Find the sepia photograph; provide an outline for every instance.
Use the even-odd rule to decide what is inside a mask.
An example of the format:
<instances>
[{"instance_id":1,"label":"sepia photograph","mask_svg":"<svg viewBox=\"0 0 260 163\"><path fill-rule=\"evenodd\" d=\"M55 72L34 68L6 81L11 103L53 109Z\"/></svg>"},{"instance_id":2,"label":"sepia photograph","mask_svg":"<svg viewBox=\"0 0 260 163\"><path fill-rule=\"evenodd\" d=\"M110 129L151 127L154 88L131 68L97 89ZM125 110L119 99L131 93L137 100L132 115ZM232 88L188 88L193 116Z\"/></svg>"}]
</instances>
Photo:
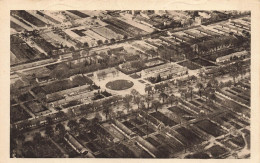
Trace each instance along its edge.
<instances>
[{"instance_id":1,"label":"sepia photograph","mask_svg":"<svg viewBox=\"0 0 260 163\"><path fill-rule=\"evenodd\" d=\"M251 154L250 146L251 96L251 11L241 10L10 10L10 158L167 158L190 159L249 159Z\"/></svg>"}]
</instances>

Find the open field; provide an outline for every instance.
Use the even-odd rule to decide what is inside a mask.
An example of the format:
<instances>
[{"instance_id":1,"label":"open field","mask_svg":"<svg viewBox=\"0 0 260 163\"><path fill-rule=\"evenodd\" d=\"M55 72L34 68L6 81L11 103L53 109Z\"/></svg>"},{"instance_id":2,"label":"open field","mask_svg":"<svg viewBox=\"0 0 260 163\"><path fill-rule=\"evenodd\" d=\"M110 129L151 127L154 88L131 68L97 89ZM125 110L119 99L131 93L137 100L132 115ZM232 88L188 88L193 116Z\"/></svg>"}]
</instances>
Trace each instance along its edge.
<instances>
[{"instance_id":1,"label":"open field","mask_svg":"<svg viewBox=\"0 0 260 163\"><path fill-rule=\"evenodd\" d=\"M24 28L17 24L12 21L11 22L10 27L14 29L18 32L20 32L26 29L24 29Z\"/></svg>"},{"instance_id":2,"label":"open field","mask_svg":"<svg viewBox=\"0 0 260 163\"><path fill-rule=\"evenodd\" d=\"M123 36L114 32L111 30L107 28L106 29L106 25L105 27L93 28L92 30L102 36L110 40L112 39L116 39L120 38L119 39L123 38Z\"/></svg>"},{"instance_id":3,"label":"open field","mask_svg":"<svg viewBox=\"0 0 260 163\"><path fill-rule=\"evenodd\" d=\"M185 119L186 120L190 120L194 119L192 114L177 106L173 106L175 107L171 107L167 109L169 110L178 116L179 116Z\"/></svg>"},{"instance_id":4,"label":"open field","mask_svg":"<svg viewBox=\"0 0 260 163\"><path fill-rule=\"evenodd\" d=\"M12 123L15 122L27 119L31 117L20 105L13 105L15 106L11 106L10 115L11 113L11 121Z\"/></svg>"},{"instance_id":5,"label":"open field","mask_svg":"<svg viewBox=\"0 0 260 163\"><path fill-rule=\"evenodd\" d=\"M217 66L215 64L205 60L204 59L196 58L197 59L192 59L191 61L196 63L202 66L206 66L204 67L211 66Z\"/></svg>"},{"instance_id":6,"label":"open field","mask_svg":"<svg viewBox=\"0 0 260 163\"><path fill-rule=\"evenodd\" d=\"M215 124L208 120L202 120L204 121L197 122L196 125L201 129L209 134L214 136L217 137L222 135L226 132L223 132L223 130Z\"/></svg>"},{"instance_id":7,"label":"open field","mask_svg":"<svg viewBox=\"0 0 260 163\"><path fill-rule=\"evenodd\" d=\"M32 24L38 27L44 27L46 24L42 21L28 13L27 11L22 10L18 10L14 12L16 13L14 14L16 14L20 17Z\"/></svg>"},{"instance_id":8,"label":"open field","mask_svg":"<svg viewBox=\"0 0 260 163\"><path fill-rule=\"evenodd\" d=\"M117 81L112 81L107 83L106 86L108 88L114 90L123 90L131 88L134 84L133 83L133 82L125 80L115 80Z\"/></svg>"},{"instance_id":9,"label":"open field","mask_svg":"<svg viewBox=\"0 0 260 163\"><path fill-rule=\"evenodd\" d=\"M114 18L113 18L111 19L104 20L105 22L114 26L118 28L126 31L132 35L136 36L140 34L143 35L141 34L146 34L148 33L138 28L124 22L118 19Z\"/></svg>"},{"instance_id":10,"label":"open field","mask_svg":"<svg viewBox=\"0 0 260 163\"><path fill-rule=\"evenodd\" d=\"M55 50L59 49L52 45L52 44L41 37L37 37L32 40L43 50L48 54L51 54L53 50Z\"/></svg>"},{"instance_id":11,"label":"open field","mask_svg":"<svg viewBox=\"0 0 260 163\"><path fill-rule=\"evenodd\" d=\"M195 70L201 68L198 64L194 64L193 62L189 61L185 61L177 63L182 66L186 67L191 70Z\"/></svg>"},{"instance_id":12,"label":"open field","mask_svg":"<svg viewBox=\"0 0 260 163\"><path fill-rule=\"evenodd\" d=\"M167 117L163 114L159 112L154 112L149 115L151 115L155 118L164 123L164 125L172 127L170 126L173 126L177 124L177 123L172 120L171 119Z\"/></svg>"},{"instance_id":13,"label":"open field","mask_svg":"<svg viewBox=\"0 0 260 163\"><path fill-rule=\"evenodd\" d=\"M82 18L86 18L90 16L77 10L67 10L70 12Z\"/></svg>"},{"instance_id":14,"label":"open field","mask_svg":"<svg viewBox=\"0 0 260 163\"><path fill-rule=\"evenodd\" d=\"M11 36L11 45L10 49L12 53L11 57L14 55L15 57L15 61L12 57L11 59L16 62L11 62L11 64L15 64L22 63L26 62L35 61L46 58L46 56L45 55L40 53L37 48L31 47L25 42L21 39L15 36Z\"/></svg>"}]
</instances>

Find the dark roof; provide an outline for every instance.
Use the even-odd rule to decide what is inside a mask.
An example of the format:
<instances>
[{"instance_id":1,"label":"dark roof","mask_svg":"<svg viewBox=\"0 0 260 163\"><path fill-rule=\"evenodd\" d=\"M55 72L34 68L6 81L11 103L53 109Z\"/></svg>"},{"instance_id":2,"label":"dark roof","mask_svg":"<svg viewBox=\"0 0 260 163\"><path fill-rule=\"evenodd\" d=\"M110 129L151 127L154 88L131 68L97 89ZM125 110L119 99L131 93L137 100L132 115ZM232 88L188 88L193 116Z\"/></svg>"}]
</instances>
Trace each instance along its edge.
<instances>
[{"instance_id":1,"label":"dark roof","mask_svg":"<svg viewBox=\"0 0 260 163\"><path fill-rule=\"evenodd\" d=\"M117 48L108 50L112 53L116 53L124 51L124 48L122 47Z\"/></svg>"},{"instance_id":2,"label":"dark roof","mask_svg":"<svg viewBox=\"0 0 260 163\"><path fill-rule=\"evenodd\" d=\"M69 133L68 132L65 136L66 139L76 148L80 151L82 151L85 147L79 143L76 139L77 138L75 138Z\"/></svg>"},{"instance_id":3,"label":"dark roof","mask_svg":"<svg viewBox=\"0 0 260 163\"><path fill-rule=\"evenodd\" d=\"M37 76L38 81L45 81L50 79L52 78L48 75L44 75L46 76Z\"/></svg>"}]
</instances>

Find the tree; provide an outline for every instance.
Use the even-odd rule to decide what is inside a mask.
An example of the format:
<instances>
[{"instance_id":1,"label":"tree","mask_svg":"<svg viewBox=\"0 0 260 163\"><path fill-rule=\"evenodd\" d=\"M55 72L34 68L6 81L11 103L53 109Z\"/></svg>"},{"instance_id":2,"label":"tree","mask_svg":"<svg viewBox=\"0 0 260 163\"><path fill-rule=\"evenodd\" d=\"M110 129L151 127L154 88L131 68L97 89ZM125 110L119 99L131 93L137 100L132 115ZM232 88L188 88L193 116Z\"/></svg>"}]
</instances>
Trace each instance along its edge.
<instances>
[{"instance_id":1,"label":"tree","mask_svg":"<svg viewBox=\"0 0 260 163\"><path fill-rule=\"evenodd\" d=\"M41 92L37 94L37 96L40 102L42 102L43 105L46 101L46 95L43 93Z\"/></svg>"},{"instance_id":2,"label":"tree","mask_svg":"<svg viewBox=\"0 0 260 163\"><path fill-rule=\"evenodd\" d=\"M63 124L59 123L58 123L55 128L55 132L56 131L60 134L58 135L64 136L66 131L66 130Z\"/></svg>"},{"instance_id":3,"label":"tree","mask_svg":"<svg viewBox=\"0 0 260 163\"><path fill-rule=\"evenodd\" d=\"M239 75L239 73L236 67L235 67L231 65L230 70L230 75L233 79L234 85L236 83L236 79Z\"/></svg>"},{"instance_id":4,"label":"tree","mask_svg":"<svg viewBox=\"0 0 260 163\"><path fill-rule=\"evenodd\" d=\"M53 124L53 121L51 117L46 117L46 123L49 125Z\"/></svg>"},{"instance_id":5,"label":"tree","mask_svg":"<svg viewBox=\"0 0 260 163\"><path fill-rule=\"evenodd\" d=\"M102 115L101 117L100 113L97 112L95 115L95 117L92 121L92 124L96 124L100 122L101 120L102 122Z\"/></svg>"},{"instance_id":6,"label":"tree","mask_svg":"<svg viewBox=\"0 0 260 163\"><path fill-rule=\"evenodd\" d=\"M135 105L136 103L138 107L139 109L140 99L138 96L140 94L134 89L131 90L131 94L133 97Z\"/></svg>"},{"instance_id":7,"label":"tree","mask_svg":"<svg viewBox=\"0 0 260 163\"><path fill-rule=\"evenodd\" d=\"M72 55L73 59L77 59L80 58L80 53L78 52L74 52Z\"/></svg>"},{"instance_id":8,"label":"tree","mask_svg":"<svg viewBox=\"0 0 260 163\"><path fill-rule=\"evenodd\" d=\"M72 46L68 49L73 52L75 51L75 48Z\"/></svg>"},{"instance_id":9,"label":"tree","mask_svg":"<svg viewBox=\"0 0 260 163\"><path fill-rule=\"evenodd\" d=\"M182 98L186 98L184 99L187 100L187 95L186 97L187 93L187 89L185 88L181 88L180 90L179 88L179 93L180 93Z\"/></svg>"},{"instance_id":10,"label":"tree","mask_svg":"<svg viewBox=\"0 0 260 163\"><path fill-rule=\"evenodd\" d=\"M19 134L19 130L16 128L14 127L10 129L10 138L14 140L15 139L17 138Z\"/></svg>"},{"instance_id":11,"label":"tree","mask_svg":"<svg viewBox=\"0 0 260 163\"><path fill-rule=\"evenodd\" d=\"M152 107L155 109L156 113L161 106L162 106L160 102L158 100L154 100L152 103Z\"/></svg>"},{"instance_id":12,"label":"tree","mask_svg":"<svg viewBox=\"0 0 260 163\"><path fill-rule=\"evenodd\" d=\"M48 56L53 56L53 52L54 51L50 50L47 52Z\"/></svg>"},{"instance_id":13,"label":"tree","mask_svg":"<svg viewBox=\"0 0 260 163\"><path fill-rule=\"evenodd\" d=\"M79 48L83 47L82 46L82 43L78 42L77 44L76 42L76 47Z\"/></svg>"},{"instance_id":14,"label":"tree","mask_svg":"<svg viewBox=\"0 0 260 163\"><path fill-rule=\"evenodd\" d=\"M207 86L204 90L204 93L207 101L209 99L209 95L212 93L213 89L212 88Z\"/></svg>"},{"instance_id":15,"label":"tree","mask_svg":"<svg viewBox=\"0 0 260 163\"><path fill-rule=\"evenodd\" d=\"M11 84L10 89L10 91L11 97L15 98L19 97L17 96L21 94L21 89L20 88L22 87L23 83L22 84L20 80L18 80L13 84Z\"/></svg>"},{"instance_id":16,"label":"tree","mask_svg":"<svg viewBox=\"0 0 260 163\"><path fill-rule=\"evenodd\" d=\"M211 88L209 89L213 88L213 83L209 81L208 81L206 85L206 88Z\"/></svg>"},{"instance_id":17,"label":"tree","mask_svg":"<svg viewBox=\"0 0 260 163\"><path fill-rule=\"evenodd\" d=\"M93 111L96 111L100 106L100 104L98 102L94 101L93 102L91 105L93 109Z\"/></svg>"},{"instance_id":18,"label":"tree","mask_svg":"<svg viewBox=\"0 0 260 163\"><path fill-rule=\"evenodd\" d=\"M110 115L110 107L109 106L105 106L104 110L103 108L103 112L105 115L107 121L108 118L109 113Z\"/></svg>"},{"instance_id":19,"label":"tree","mask_svg":"<svg viewBox=\"0 0 260 163\"><path fill-rule=\"evenodd\" d=\"M139 109L141 101L141 99L137 97L134 98L134 103L138 106L138 110Z\"/></svg>"},{"instance_id":20,"label":"tree","mask_svg":"<svg viewBox=\"0 0 260 163\"><path fill-rule=\"evenodd\" d=\"M242 74L241 73L243 69L243 63L240 59L239 61L237 61L234 65L236 68L238 72L238 74Z\"/></svg>"},{"instance_id":21,"label":"tree","mask_svg":"<svg viewBox=\"0 0 260 163\"><path fill-rule=\"evenodd\" d=\"M84 76L78 75L73 78L73 83L78 86L81 86L86 84L86 77Z\"/></svg>"},{"instance_id":22,"label":"tree","mask_svg":"<svg viewBox=\"0 0 260 163\"><path fill-rule=\"evenodd\" d=\"M127 108L128 112L130 108L130 104L133 98L133 96L132 95L128 95L128 94L123 98L124 104L124 106Z\"/></svg>"},{"instance_id":23,"label":"tree","mask_svg":"<svg viewBox=\"0 0 260 163\"><path fill-rule=\"evenodd\" d=\"M76 132L78 130L79 126L79 124L74 120L70 120L67 125L68 125L68 126L72 132Z\"/></svg>"},{"instance_id":24,"label":"tree","mask_svg":"<svg viewBox=\"0 0 260 163\"><path fill-rule=\"evenodd\" d=\"M218 67L217 70L218 73L222 78L225 73L225 69L227 68L223 67Z\"/></svg>"},{"instance_id":25,"label":"tree","mask_svg":"<svg viewBox=\"0 0 260 163\"><path fill-rule=\"evenodd\" d=\"M62 111L60 109L56 115L57 118L61 119L65 117L67 115Z\"/></svg>"},{"instance_id":26,"label":"tree","mask_svg":"<svg viewBox=\"0 0 260 163\"><path fill-rule=\"evenodd\" d=\"M85 48L89 47L89 45L86 41L83 45Z\"/></svg>"},{"instance_id":27,"label":"tree","mask_svg":"<svg viewBox=\"0 0 260 163\"><path fill-rule=\"evenodd\" d=\"M173 94L168 97L168 100L170 103L172 107L173 103L176 99L176 98Z\"/></svg>"},{"instance_id":28,"label":"tree","mask_svg":"<svg viewBox=\"0 0 260 163\"><path fill-rule=\"evenodd\" d=\"M117 35L116 40L120 40L121 38L121 36L119 35Z\"/></svg>"},{"instance_id":29,"label":"tree","mask_svg":"<svg viewBox=\"0 0 260 163\"><path fill-rule=\"evenodd\" d=\"M16 80L12 85L11 83L11 88L19 90L17 89L19 89L24 86L24 83L20 80ZM13 92L16 93L18 92ZM12 91L12 90L11 89L11 91Z\"/></svg>"},{"instance_id":30,"label":"tree","mask_svg":"<svg viewBox=\"0 0 260 163\"><path fill-rule=\"evenodd\" d=\"M103 44L103 41L102 40L98 40L97 43L99 45Z\"/></svg>"},{"instance_id":31,"label":"tree","mask_svg":"<svg viewBox=\"0 0 260 163\"><path fill-rule=\"evenodd\" d=\"M245 76L247 72L246 70L247 69L241 68L240 74L242 79L244 78L244 74Z\"/></svg>"},{"instance_id":32,"label":"tree","mask_svg":"<svg viewBox=\"0 0 260 163\"><path fill-rule=\"evenodd\" d=\"M20 133L17 135L17 139L22 142L24 142L25 138L24 134Z\"/></svg>"},{"instance_id":33,"label":"tree","mask_svg":"<svg viewBox=\"0 0 260 163\"><path fill-rule=\"evenodd\" d=\"M146 85L145 90L146 93L147 91L148 95L150 95L153 90L151 86L150 85Z\"/></svg>"},{"instance_id":34,"label":"tree","mask_svg":"<svg viewBox=\"0 0 260 163\"><path fill-rule=\"evenodd\" d=\"M115 43L116 40L113 38L109 41L112 43Z\"/></svg>"},{"instance_id":35,"label":"tree","mask_svg":"<svg viewBox=\"0 0 260 163\"><path fill-rule=\"evenodd\" d=\"M55 78L60 80L68 76L69 71L69 67L68 69L67 65L60 65L62 66L58 66L53 70L51 71L50 76L55 79Z\"/></svg>"},{"instance_id":36,"label":"tree","mask_svg":"<svg viewBox=\"0 0 260 163\"><path fill-rule=\"evenodd\" d=\"M151 97L147 96L145 97L145 101L147 104L147 109L151 108L150 107L151 101L152 100Z\"/></svg>"},{"instance_id":37,"label":"tree","mask_svg":"<svg viewBox=\"0 0 260 163\"><path fill-rule=\"evenodd\" d=\"M36 132L34 135L33 140L35 143L35 144L39 144L42 140L43 138L40 132Z\"/></svg>"},{"instance_id":38,"label":"tree","mask_svg":"<svg viewBox=\"0 0 260 163\"><path fill-rule=\"evenodd\" d=\"M105 71L102 71L102 72L98 74L99 79L102 78L102 79L106 78L107 74Z\"/></svg>"},{"instance_id":39,"label":"tree","mask_svg":"<svg viewBox=\"0 0 260 163\"><path fill-rule=\"evenodd\" d=\"M84 56L84 60L86 61L87 60L87 56L89 56L89 50L85 50L87 49L81 51L81 55ZM85 66L85 65L84 64L84 66Z\"/></svg>"},{"instance_id":40,"label":"tree","mask_svg":"<svg viewBox=\"0 0 260 163\"><path fill-rule=\"evenodd\" d=\"M52 127L51 126L47 126L45 129L45 133L48 137L52 137L54 135L54 131Z\"/></svg>"},{"instance_id":41,"label":"tree","mask_svg":"<svg viewBox=\"0 0 260 163\"><path fill-rule=\"evenodd\" d=\"M199 74L200 79L202 80L204 77L204 72L202 71L200 71Z\"/></svg>"},{"instance_id":42,"label":"tree","mask_svg":"<svg viewBox=\"0 0 260 163\"><path fill-rule=\"evenodd\" d=\"M161 89L160 86L160 84L156 84L154 87L154 91L157 92Z\"/></svg>"},{"instance_id":43,"label":"tree","mask_svg":"<svg viewBox=\"0 0 260 163\"><path fill-rule=\"evenodd\" d=\"M168 87L168 83L161 83L154 86L158 88L155 88L161 92L165 92L163 91Z\"/></svg>"},{"instance_id":44,"label":"tree","mask_svg":"<svg viewBox=\"0 0 260 163\"><path fill-rule=\"evenodd\" d=\"M216 101L217 98L215 93L211 93L209 96L209 99L213 101L213 102L217 102Z\"/></svg>"},{"instance_id":45,"label":"tree","mask_svg":"<svg viewBox=\"0 0 260 163\"><path fill-rule=\"evenodd\" d=\"M120 117L124 115L124 112L123 111L119 111L117 112L118 116L119 117Z\"/></svg>"},{"instance_id":46,"label":"tree","mask_svg":"<svg viewBox=\"0 0 260 163\"><path fill-rule=\"evenodd\" d=\"M139 97L136 97L140 94L134 89L131 90L131 95L133 96L134 100L137 98Z\"/></svg>"},{"instance_id":47,"label":"tree","mask_svg":"<svg viewBox=\"0 0 260 163\"><path fill-rule=\"evenodd\" d=\"M160 75L159 73L156 79L156 83L163 81L162 80L161 76Z\"/></svg>"},{"instance_id":48,"label":"tree","mask_svg":"<svg viewBox=\"0 0 260 163\"><path fill-rule=\"evenodd\" d=\"M111 111L109 115L110 120L111 120L115 119L118 115L116 111Z\"/></svg>"},{"instance_id":49,"label":"tree","mask_svg":"<svg viewBox=\"0 0 260 163\"><path fill-rule=\"evenodd\" d=\"M146 109L145 102L146 101L142 100L140 102L140 108L142 109Z\"/></svg>"},{"instance_id":50,"label":"tree","mask_svg":"<svg viewBox=\"0 0 260 163\"><path fill-rule=\"evenodd\" d=\"M79 120L79 125L83 127L86 127L90 125L90 121L83 117Z\"/></svg>"},{"instance_id":51,"label":"tree","mask_svg":"<svg viewBox=\"0 0 260 163\"><path fill-rule=\"evenodd\" d=\"M200 82L199 81L196 85L196 86L199 90L199 93L201 99L201 97L202 91L204 87L204 85Z\"/></svg>"},{"instance_id":52,"label":"tree","mask_svg":"<svg viewBox=\"0 0 260 163\"><path fill-rule=\"evenodd\" d=\"M218 79L217 81L214 77L208 82L210 83L212 88L215 89L217 89L219 85Z\"/></svg>"},{"instance_id":53,"label":"tree","mask_svg":"<svg viewBox=\"0 0 260 163\"><path fill-rule=\"evenodd\" d=\"M161 92L159 96L163 101L164 104L165 100L168 96L166 93L162 92Z\"/></svg>"},{"instance_id":54,"label":"tree","mask_svg":"<svg viewBox=\"0 0 260 163\"><path fill-rule=\"evenodd\" d=\"M191 86L189 86L188 89L190 91L191 99L192 100L193 93L193 89L195 89Z\"/></svg>"}]
</instances>

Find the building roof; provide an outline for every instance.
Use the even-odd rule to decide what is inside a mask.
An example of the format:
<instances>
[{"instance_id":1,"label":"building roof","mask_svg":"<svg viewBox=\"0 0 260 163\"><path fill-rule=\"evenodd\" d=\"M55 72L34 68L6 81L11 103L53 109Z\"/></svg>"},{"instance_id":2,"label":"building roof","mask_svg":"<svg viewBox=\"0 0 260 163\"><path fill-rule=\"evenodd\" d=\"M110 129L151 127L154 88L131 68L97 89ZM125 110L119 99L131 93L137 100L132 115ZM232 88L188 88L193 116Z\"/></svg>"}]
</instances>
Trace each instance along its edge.
<instances>
[{"instance_id":1,"label":"building roof","mask_svg":"<svg viewBox=\"0 0 260 163\"><path fill-rule=\"evenodd\" d=\"M119 48L110 49L109 51L112 53L118 53L124 51L124 47L117 47Z\"/></svg>"},{"instance_id":2,"label":"building roof","mask_svg":"<svg viewBox=\"0 0 260 163\"><path fill-rule=\"evenodd\" d=\"M148 73L148 74L152 73L154 74L161 73L167 71L172 71L170 72L175 73L179 71L183 71L187 69L186 68L174 63L167 63L162 65L161 65L150 68L143 70L144 73Z\"/></svg>"},{"instance_id":3,"label":"building roof","mask_svg":"<svg viewBox=\"0 0 260 163\"><path fill-rule=\"evenodd\" d=\"M76 138L73 137L70 133L66 133L65 137L67 140L68 141L72 144L70 145L73 145L76 149L82 153L86 151L87 151L86 148L77 141Z\"/></svg>"},{"instance_id":4,"label":"building roof","mask_svg":"<svg viewBox=\"0 0 260 163\"><path fill-rule=\"evenodd\" d=\"M38 80L42 81L51 79L52 78L48 75L49 76L42 76L38 77L37 76Z\"/></svg>"},{"instance_id":5,"label":"building roof","mask_svg":"<svg viewBox=\"0 0 260 163\"><path fill-rule=\"evenodd\" d=\"M247 55L248 53L248 52L244 50L245 51L243 51L232 53L228 55L220 57L216 59L217 62L222 61L228 59L230 59L230 57L238 56L237 57L244 55Z\"/></svg>"}]
</instances>

